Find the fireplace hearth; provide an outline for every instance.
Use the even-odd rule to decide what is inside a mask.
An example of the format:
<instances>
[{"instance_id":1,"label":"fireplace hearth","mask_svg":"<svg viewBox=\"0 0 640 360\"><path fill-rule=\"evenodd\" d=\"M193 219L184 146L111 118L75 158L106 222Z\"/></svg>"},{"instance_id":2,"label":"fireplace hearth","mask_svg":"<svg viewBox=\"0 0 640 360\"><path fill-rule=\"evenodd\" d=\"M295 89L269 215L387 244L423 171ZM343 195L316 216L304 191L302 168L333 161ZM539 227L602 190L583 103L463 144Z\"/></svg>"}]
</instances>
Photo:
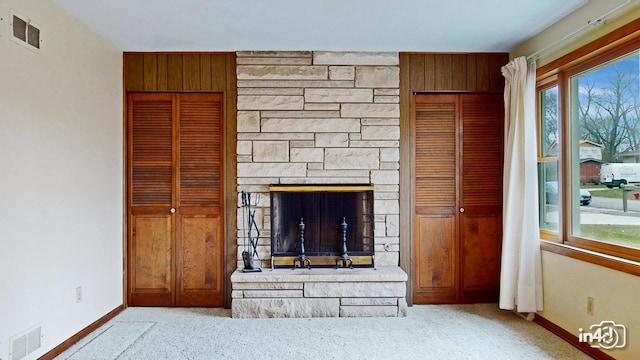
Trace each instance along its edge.
<instances>
[{"instance_id":1,"label":"fireplace hearth","mask_svg":"<svg viewBox=\"0 0 640 360\"><path fill-rule=\"evenodd\" d=\"M271 206L271 243L272 267L277 268L289 267L293 268L332 267L374 267L374 247L373 186L369 184L361 185L340 185L274 185L270 186Z\"/></svg>"}]
</instances>

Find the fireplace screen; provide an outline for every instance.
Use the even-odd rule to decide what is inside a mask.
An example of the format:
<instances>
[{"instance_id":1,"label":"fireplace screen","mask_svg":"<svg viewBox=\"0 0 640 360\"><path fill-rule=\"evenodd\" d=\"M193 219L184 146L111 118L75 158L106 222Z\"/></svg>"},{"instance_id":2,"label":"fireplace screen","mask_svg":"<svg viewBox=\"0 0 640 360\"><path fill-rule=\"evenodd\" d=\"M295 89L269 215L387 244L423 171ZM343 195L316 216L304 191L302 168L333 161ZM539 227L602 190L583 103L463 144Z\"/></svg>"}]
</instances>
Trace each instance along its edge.
<instances>
[{"instance_id":1,"label":"fireplace screen","mask_svg":"<svg viewBox=\"0 0 640 360\"><path fill-rule=\"evenodd\" d=\"M373 187L369 185L274 185L270 187L271 205L271 243L272 265L276 267L372 267L374 263L374 248Z\"/></svg>"}]
</instances>

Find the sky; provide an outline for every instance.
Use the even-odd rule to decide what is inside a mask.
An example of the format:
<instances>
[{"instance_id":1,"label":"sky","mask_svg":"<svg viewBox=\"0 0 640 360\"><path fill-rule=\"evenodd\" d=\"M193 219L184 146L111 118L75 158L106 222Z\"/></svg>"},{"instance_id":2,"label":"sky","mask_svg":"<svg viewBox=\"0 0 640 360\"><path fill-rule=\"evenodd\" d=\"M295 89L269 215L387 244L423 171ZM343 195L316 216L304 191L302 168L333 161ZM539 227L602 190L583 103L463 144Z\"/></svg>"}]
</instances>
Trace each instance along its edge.
<instances>
[{"instance_id":1,"label":"sky","mask_svg":"<svg viewBox=\"0 0 640 360\"><path fill-rule=\"evenodd\" d=\"M612 61L588 72L576 75L578 83L579 98L581 106L587 105L587 87L594 86L591 92L595 97L591 103L589 110L592 119L601 119L591 124L602 124L598 132L607 140L613 128L617 128L620 138L616 138L615 142L622 141L615 146L615 152L638 151L638 134L640 134L640 123L638 119L640 112L640 50ZM619 113L620 108L627 111L626 122L619 122L619 127L615 126L615 122L607 121L612 118L605 109L609 109L614 113ZM622 103L619 108L616 103L618 96L613 92L615 88L616 78L619 74L624 74L621 84L624 88L622 95ZM598 100L605 102L602 107L597 105ZM621 132L629 125L629 133ZM609 144L615 144L612 140Z\"/></svg>"},{"instance_id":2,"label":"sky","mask_svg":"<svg viewBox=\"0 0 640 360\"><path fill-rule=\"evenodd\" d=\"M640 94L638 92L640 81L639 73L640 67L640 52L635 52L606 64L589 72L579 75L579 85L581 88L588 83L592 85L595 81L596 88L611 88L611 79L615 79L616 70L623 71L631 76L634 80L633 89L636 97Z\"/></svg>"}]
</instances>

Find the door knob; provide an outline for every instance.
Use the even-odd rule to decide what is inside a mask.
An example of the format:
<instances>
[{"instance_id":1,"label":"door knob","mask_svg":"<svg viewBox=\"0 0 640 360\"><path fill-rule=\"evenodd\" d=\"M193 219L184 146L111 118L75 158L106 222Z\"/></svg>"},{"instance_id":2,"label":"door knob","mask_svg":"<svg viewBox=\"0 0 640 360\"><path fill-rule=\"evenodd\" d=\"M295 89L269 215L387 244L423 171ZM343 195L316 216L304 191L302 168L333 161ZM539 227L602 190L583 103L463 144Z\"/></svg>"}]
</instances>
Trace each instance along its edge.
<instances>
[{"instance_id":1,"label":"door knob","mask_svg":"<svg viewBox=\"0 0 640 360\"><path fill-rule=\"evenodd\" d=\"M171 208L170 211L172 214L176 212L176 209L175 208Z\"/></svg>"},{"instance_id":2,"label":"door knob","mask_svg":"<svg viewBox=\"0 0 640 360\"><path fill-rule=\"evenodd\" d=\"M459 209L460 213L464 213L465 211L466 210L462 207Z\"/></svg>"}]
</instances>

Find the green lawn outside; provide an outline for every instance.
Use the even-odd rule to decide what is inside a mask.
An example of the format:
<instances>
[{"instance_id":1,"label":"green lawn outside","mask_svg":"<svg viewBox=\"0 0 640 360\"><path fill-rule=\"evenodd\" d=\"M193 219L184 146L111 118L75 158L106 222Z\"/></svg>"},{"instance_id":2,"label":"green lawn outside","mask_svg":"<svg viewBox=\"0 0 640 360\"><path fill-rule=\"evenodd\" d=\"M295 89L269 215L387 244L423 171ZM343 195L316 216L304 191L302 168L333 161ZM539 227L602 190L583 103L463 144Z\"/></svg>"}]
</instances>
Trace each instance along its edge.
<instances>
[{"instance_id":1,"label":"green lawn outside","mask_svg":"<svg viewBox=\"0 0 640 360\"><path fill-rule=\"evenodd\" d=\"M616 188L609 189L604 186L600 185L596 187L590 187L586 186L581 188L590 190L592 197L600 197L611 198L622 199L623 190ZM631 191L626 191L627 199L631 200L635 198L634 197L633 192L640 192L640 188L635 189L637 190Z\"/></svg>"},{"instance_id":2,"label":"green lawn outside","mask_svg":"<svg viewBox=\"0 0 640 360\"><path fill-rule=\"evenodd\" d=\"M580 226L581 230L581 237L592 239L597 239L604 242L608 242L620 245L640 248L640 226L634 225L612 225L590 224L583 224Z\"/></svg>"}]
</instances>

